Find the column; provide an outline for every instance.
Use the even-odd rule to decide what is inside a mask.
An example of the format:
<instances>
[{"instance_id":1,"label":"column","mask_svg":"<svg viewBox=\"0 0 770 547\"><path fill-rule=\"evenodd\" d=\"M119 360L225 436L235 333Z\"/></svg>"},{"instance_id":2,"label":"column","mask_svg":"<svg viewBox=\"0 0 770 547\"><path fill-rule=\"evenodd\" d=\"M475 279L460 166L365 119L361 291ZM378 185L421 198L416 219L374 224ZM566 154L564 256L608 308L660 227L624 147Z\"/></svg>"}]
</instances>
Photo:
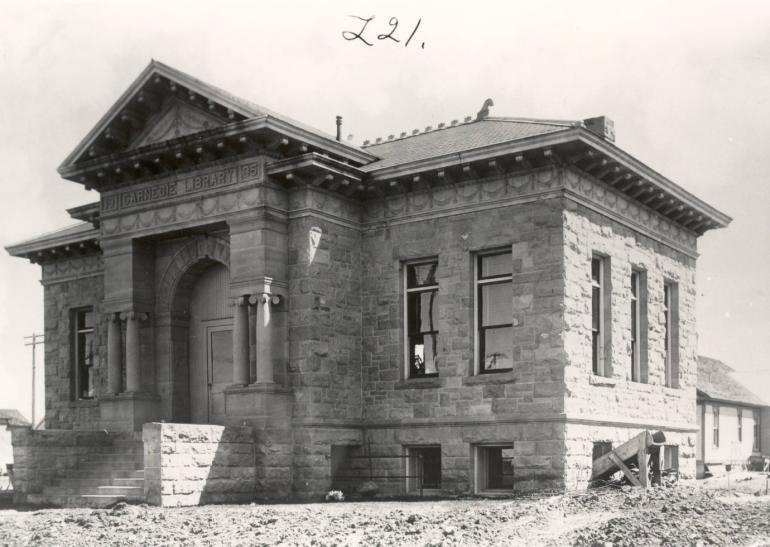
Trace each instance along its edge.
<instances>
[{"instance_id":1,"label":"column","mask_svg":"<svg viewBox=\"0 0 770 547\"><path fill-rule=\"evenodd\" d=\"M249 337L248 300L244 297L239 297L234 300L233 347L233 380L235 385L249 385Z\"/></svg>"},{"instance_id":2,"label":"column","mask_svg":"<svg viewBox=\"0 0 770 547\"><path fill-rule=\"evenodd\" d=\"M146 319L147 315L143 313L131 312L125 314L126 323L126 392L131 393L135 393L141 391L141 373L140 350L139 322Z\"/></svg>"},{"instance_id":3,"label":"column","mask_svg":"<svg viewBox=\"0 0 770 547\"><path fill-rule=\"evenodd\" d=\"M108 389L109 393L114 394L120 393L122 385L122 359L121 336L121 328L120 315L117 313L107 313L108 327L107 337L108 353Z\"/></svg>"},{"instance_id":4,"label":"column","mask_svg":"<svg viewBox=\"0 0 770 547\"><path fill-rule=\"evenodd\" d=\"M253 295L250 299L251 303L257 305L256 335L257 351L257 384L269 384L274 383L274 374L272 350L273 326L271 319L271 306L280 302L279 296L268 293L261 294Z\"/></svg>"}]
</instances>

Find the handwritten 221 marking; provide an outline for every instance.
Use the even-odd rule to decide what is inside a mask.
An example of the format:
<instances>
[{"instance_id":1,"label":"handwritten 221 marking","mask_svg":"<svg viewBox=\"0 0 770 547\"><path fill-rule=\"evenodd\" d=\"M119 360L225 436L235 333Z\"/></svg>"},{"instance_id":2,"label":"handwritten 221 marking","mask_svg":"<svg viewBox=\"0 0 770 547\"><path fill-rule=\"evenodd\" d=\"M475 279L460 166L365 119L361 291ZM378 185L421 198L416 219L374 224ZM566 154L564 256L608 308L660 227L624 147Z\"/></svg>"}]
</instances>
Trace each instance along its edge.
<instances>
[{"instance_id":1,"label":"handwritten 221 marking","mask_svg":"<svg viewBox=\"0 0 770 547\"><path fill-rule=\"evenodd\" d=\"M374 46L373 42L368 41L364 36L368 25L376 16L372 16L367 18L353 15L350 15L349 17L363 21L363 25L359 32L349 31L343 31L342 36L345 40L352 41L360 41L369 46ZM376 38L381 41L386 40L390 40L396 43L402 43L395 35L399 22L397 17L391 17L388 23L391 28L389 33L377 34ZM408 47L415 35L421 23L421 18L418 20L411 33L404 44L404 47ZM425 49L425 42L421 42L421 48Z\"/></svg>"}]
</instances>

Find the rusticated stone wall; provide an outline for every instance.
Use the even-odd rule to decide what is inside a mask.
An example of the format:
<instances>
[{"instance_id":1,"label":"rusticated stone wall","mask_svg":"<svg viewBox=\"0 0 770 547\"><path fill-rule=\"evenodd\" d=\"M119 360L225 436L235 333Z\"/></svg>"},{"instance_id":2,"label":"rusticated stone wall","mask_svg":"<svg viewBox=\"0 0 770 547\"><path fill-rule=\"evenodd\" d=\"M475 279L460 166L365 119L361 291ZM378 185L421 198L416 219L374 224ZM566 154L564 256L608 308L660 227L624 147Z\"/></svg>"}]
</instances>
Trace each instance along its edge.
<instances>
[{"instance_id":1,"label":"rusticated stone wall","mask_svg":"<svg viewBox=\"0 0 770 547\"><path fill-rule=\"evenodd\" d=\"M562 303L564 286L562 256L562 202L554 198L528 203L399 224L365 233L363 248L363 375L364 417L367 422L387 422L407 425L415 421L434 421L438 419L471 420L482 418L552 416L563 411L563 354ZM474 371L474 262L476 253L496 249L512 250L512 294L509 319L513 325L512 355L513 367L510 372L476 375ZM437 257L438 305L438 378L408 378L404 361L404 261Z\"/></svg>"},{"instance_id":2,"label":"rusticated stone wall","mask_svg":"<svg viewBox=\"0 0 770 547\"><path fill-rule=\"evenodd\" d=\"M156 423L146 423L142 431L145 455L145 500L149 503L162 506L188 506L206 503L227 503L251 501L256 495L256 459L254 431L249 427L230 427L211 425Z\"/></svg>"},{"instance_id":3,"label":"rusticated stone wall","mask_svg":"<svg viewBox=\"0 0 770 547\"><path fill-rule=\"evenodd\" d=\"M66 258L43 266L45 350L45 421L47 429L97 429L99 425L98 397L106 392L107 384L106 341L107 325L102 312L103 290L103 278L101 272L101 258L97 255ZM94 325L94 364L93 368L95 396L94 400L78 400L74 395L72 386L74 357L72 344L74 324L74 309L92 306Z\"/></svg>"},{"instance_id":4,"label":"rusticated stone wall","mask_svg":"<svg viewBox=\"0 0 770 547\"><path fill-rule=\"evenodd\" d=\"M695 395L697 356L697 335L695 325L695 260L654 241L582 206L567 202L569 207L564 211L566 292L564 300L565 339L567 362L565 370L566 392L565 410L568 417L612 420L696 428ZM605 281L610 284L608 327L611 331L609 354L611 358L611 375L607 378L595 376L592 372L591 355L591 292L590 265L593 252L607 257L611 273ZM642 270L646 278L647 336L647 383L631 381L631 268ZM663 293L666 280L678 284L678 387L664 386L664 364L665 358Z\"/></svg>"},{"instance_id":5,"label":"rusticated stone wall","mask_svg":"<svg viewBox=\"0 0 770 547\"><path fill-rule=\"evenodd\" d=\"M359 230L326 220L317 210L289 221L289 377L295 396L294 419L326 423L360 419L362 410L361 403L361 239ZM328 197L327 201L344 201L340 198ZM302 196L292 195L292 201L299 201Z\"/></svg>"}]
</instances>

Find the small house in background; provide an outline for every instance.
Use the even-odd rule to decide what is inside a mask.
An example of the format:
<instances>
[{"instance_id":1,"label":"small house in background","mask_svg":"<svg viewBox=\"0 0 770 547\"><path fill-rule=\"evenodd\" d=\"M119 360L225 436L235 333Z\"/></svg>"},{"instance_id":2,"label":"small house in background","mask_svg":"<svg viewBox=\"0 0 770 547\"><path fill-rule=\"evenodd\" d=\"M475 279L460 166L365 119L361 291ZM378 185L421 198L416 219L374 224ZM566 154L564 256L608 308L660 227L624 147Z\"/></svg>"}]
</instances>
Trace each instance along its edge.
<instances>
[{"instance_id":1,"label":"small house in background","mask_svg":"<svg viewBox=\"0 0 770 547\"><path fill-rule=\"evenodd\" d=\"M7 464L13 464L13 452L11 440L11 432L9 427L16 426L31 426L30 422L18 411L14 409L0 409L0 475L6 474Z\"/></svg>"},{"instance_id":2,"label":"small house in background","mask_svg":"<svg viewBox=\"0 0 770 547\"><path fill-rule=\"evenodd\" d=\"M760 398L749 390L733 377L734 369L719 360L699 355L698 362L697 387L697 417L699 430L696 448L697 478L702 478L707 470L712 473L725 472L725 465L739 466L747 463L750 457L768 453L766 440L763 451L762 418L763 411L767 416L769 408Z\"/></svg>"}]
</instances>

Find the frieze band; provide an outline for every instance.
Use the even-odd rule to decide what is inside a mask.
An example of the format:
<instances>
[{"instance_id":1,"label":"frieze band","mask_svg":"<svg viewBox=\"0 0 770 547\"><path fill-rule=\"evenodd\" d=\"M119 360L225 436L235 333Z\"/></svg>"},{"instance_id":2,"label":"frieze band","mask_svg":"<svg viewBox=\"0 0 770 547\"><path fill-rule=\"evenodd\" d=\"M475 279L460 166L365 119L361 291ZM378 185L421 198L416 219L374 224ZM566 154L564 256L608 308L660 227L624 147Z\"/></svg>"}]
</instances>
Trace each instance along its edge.
<instances>
[{"instance_id":1,"label":"frieze band","mask_svg":"<svg viewBox=\"0 0 770 547\"><path fill-rule=\"evenodd\" d=\"M189 194L220 187L231 185L261 178L262 170L260 161L254 161L238 166L230 166L211 171L206 173L180 177L175 180L166 181L141 188L122 191L102 196L102 211L114 211L153 202L160 201L180 195Z\"/></svg>"}]
</instances>

